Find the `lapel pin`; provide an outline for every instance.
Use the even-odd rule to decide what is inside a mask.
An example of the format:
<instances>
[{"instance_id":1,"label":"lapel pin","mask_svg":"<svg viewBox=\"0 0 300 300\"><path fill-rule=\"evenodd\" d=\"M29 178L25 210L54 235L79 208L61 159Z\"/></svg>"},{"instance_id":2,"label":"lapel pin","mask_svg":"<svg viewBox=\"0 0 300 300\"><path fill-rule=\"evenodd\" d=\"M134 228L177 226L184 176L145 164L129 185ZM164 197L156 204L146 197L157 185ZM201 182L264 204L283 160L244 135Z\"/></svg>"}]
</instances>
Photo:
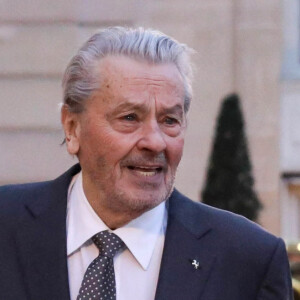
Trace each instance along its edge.
<instances>
[{"instance_id":1,"label":"lapel pin","mask_svg":"<svg viewBox=\"0 0 300 300\"><path fill-rule=\"evenodd\" d=\"M199 263L195 258L192 262L192 264L196 270L199 268Z\"/></svg>"}]
</instances>

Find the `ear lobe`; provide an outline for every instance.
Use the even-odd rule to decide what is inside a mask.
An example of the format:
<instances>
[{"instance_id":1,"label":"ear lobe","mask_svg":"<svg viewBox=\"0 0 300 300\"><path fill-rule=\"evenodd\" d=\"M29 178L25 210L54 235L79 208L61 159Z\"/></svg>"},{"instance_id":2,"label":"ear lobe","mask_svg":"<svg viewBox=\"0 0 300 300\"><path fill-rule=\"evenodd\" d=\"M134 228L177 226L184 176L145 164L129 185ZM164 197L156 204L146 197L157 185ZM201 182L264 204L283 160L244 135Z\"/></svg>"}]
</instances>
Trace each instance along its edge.
<instances>
[{"instance_id":1,"label":"ear lobe","mask_svg":"<svg viewBox=\"0 0 300 300\"><path fill-rule=\"evenodd\" d=\"M65 134L65 139L67 147L67 151L72 155L76 155L79 151L80 145L80 124L78 116L78 114L70 112L66 106L64 105L61 110L61 122L63 126Z\"/></svg>"}]
</instances>

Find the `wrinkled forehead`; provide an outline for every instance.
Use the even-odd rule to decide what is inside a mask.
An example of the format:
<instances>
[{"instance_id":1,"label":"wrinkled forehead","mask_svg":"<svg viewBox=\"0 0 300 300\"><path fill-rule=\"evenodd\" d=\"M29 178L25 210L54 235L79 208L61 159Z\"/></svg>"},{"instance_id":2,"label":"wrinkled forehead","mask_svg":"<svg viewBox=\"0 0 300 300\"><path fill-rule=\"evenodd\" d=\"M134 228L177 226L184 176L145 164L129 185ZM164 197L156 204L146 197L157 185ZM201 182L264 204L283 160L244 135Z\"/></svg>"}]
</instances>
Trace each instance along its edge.
<instances>
[{"instance_id":1,"label":"wrinkled forehead","mask_svg":"<svg viewBox=\"0 0 300 300\"><path fill-rule=\"evenodd\" d=\"M184 97L184 86L182 77L175 64L171 63L157 64L151 64L145 61L141 61L123 56L110 56L101 60L96 67L96 71L99 79L99 88L103 91L107 90L116 91L135 91L146 92L144 91L152 92L163 91L171 95L181 96Z\"/></svg>"}]
</instances>

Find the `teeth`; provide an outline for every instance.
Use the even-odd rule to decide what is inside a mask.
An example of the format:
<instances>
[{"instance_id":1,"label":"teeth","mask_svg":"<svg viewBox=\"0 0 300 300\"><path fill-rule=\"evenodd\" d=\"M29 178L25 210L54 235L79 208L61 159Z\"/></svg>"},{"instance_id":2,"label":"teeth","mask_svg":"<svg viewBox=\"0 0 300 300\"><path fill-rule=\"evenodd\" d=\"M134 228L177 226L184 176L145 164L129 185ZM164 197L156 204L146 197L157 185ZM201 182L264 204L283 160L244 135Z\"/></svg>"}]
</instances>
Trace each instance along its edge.
<instances>
[{"instance_id":1,"label":"teeth","mask_svg":"<svg viewBox=\"0 0 300 300\"><path fill-rule=\"evenodd\" d=\"M154 168L155 167L150 167L145 166L141 167L135 167L137 168L149 170L153 170Z\"/></svg>"},{"instance_id":2,"label":"teeth","mask_svg":"<svg viewBox=\"0 0 300 300\"><path fill-rule=\"evenodd\" d=\"M133 166L129 166L127 167L131 170L134 170L140 174L141 175L146 177L150 177L156 175L157 173L161 171L161 169L160 167L146 166L135 167Z\"/></svg>"},{"instance_id":3,"label":"teeth","mask_svg":"<svg viewBox=\"0 0 300 300\"><path fill-rule=\"evenodd\" d=\"M138 171L138 173L142 175L147 177L152 176L154 176L156 173L156 171L149 172L148 170L148 172Z\"/></svg>"}]
</instances>

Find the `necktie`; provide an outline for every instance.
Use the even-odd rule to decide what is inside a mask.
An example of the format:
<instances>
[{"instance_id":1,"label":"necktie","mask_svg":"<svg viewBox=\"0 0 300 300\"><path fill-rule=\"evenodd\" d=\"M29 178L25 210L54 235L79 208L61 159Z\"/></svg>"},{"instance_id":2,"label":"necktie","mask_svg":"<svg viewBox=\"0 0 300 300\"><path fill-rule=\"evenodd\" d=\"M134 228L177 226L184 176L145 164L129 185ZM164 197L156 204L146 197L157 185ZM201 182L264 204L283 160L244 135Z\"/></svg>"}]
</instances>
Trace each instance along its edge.
<instances>
[{"instance_id":1,"label":"necktie","mask_svg":"<svg viewBox=\"0 0 300 300\"><path fill-rule=\"evenodd\" d=\"M119 237L114 234L109 232L107 230L99 233L92 237L93 241L99 250L99 256L93 260L89 266L86 271L80 288L79 293L77 300L99 300L103 299L108 300L116 300L116 289L114 267L113 262L113 258L116 253L120 250L125 247L124 243Z\"/></svg>"}]
</instances>

